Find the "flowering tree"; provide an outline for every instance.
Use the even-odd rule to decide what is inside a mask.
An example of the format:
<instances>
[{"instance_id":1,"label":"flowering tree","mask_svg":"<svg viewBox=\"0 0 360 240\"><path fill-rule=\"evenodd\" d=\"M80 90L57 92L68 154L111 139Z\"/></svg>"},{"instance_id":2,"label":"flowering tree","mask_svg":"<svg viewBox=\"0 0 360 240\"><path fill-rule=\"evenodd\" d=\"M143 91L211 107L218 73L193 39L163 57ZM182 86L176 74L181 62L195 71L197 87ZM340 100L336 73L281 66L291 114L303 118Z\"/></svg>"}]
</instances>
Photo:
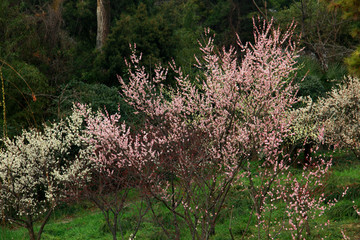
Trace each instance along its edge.
<instances>
[{"instance_id":1,"label":"flowering tree","mask_svg":"<svg viewBox=\"0 0 360 240\"><path fill-rule=\"evenodd\" d=\"M67 197L66 184L74 184L73 179L85 177L90 169L91 164L86 160L91 154L90 149L84 141L80 138L83 121L80 114L74 112L71 116L60 122L49 125L45 125L43 131L32 129L26 131L12 140L8 139L4 139L4 147L0 151L0 214L3 219L21 226L27 228L31 240L40 239L45 225L48 221L54 208L63 200ZM34 223L41 219L41 227L37 233L34 232Z\"/></svg>"},{"instance_id":2,"label":"flowering tree","mask_svg":"<svg viewBox=\"0 0 360 240\"><path fill-rule=\"evenodd\" d=\"M336 147L341 147L349 149L353 151L357 158L360 158L360 104L360 78L348 77L348 80L341 85L333 89L327 97L320 98L317 103L317 117L324 122L325 130L325 141L330 144Z\"/></svg>"},{"instance_id":3,"label":"flowering tree","mask_svg":"<svg viewBox=\"0 0 360 240\"><path fill-rule=\"evenodd\" d=\"M291 138L294 141L302 140L310 138L317 141L326 143L333 146L352 150L357 157L360 158L360 154L359 150L360 146L360 138L359 131L360 127L359 122L360 117L359 112L360 86L360 82L359 78L353 77L348 77L343 83L333 88L331 92L325 97L319 98L317 102L313 103L310 97L304 100L304 107L291 111L290 115L294 120L291 127L294 134ZM322 133L319 135L319 129L322 129Z\"/></svg>"},{"instance_id":4,"label":"flowering tree","mask_svg":"<svg viewBox=\"0 0 360 240\"><path fill-rule=\"evenodd\" d=\"M247 186L254 203L254 208L259 220L262 213L264 199L270 191L272 184L280 172L287 169L288 157L281 147L285 138L290 135L290 121L285 114L296 100L296 88L292 83L292 75L297 54L296 43L292 35L293 25L283 34L271 24L265 24L254 28L255 43L239 44L244 56L239 63L235 48L216 50L213 44L213 38L209 37L208 42L200 46L204 56L196 60L201 71L193 83L174 63L170 64L177 75L177 89L165 89L161 82L166 79L168 70L158 65L152 78L140 64L141 57L136 56L136 45L128 63L129 71L129 81L119 77L125 99L139 112L145 116L145 123L141 130L135 131L114 121L107 122L106 126L101 122L96 122L97 127L88 128L89 133L101 139L102 147L98 148L98 162L107 166L115 163L133 168L136 172L145 196L151 196L164 204L173 214L174 231L164 228L165 232L174 239L180 239L179 218L186 222L194 239L207 239L214 233L216 224L231 186L235 183L240 171L248 178ZM266 169L265 173L253 172L254 166L259 166ZM263 179L260 186L253 183L255 178ZM116 114L107 119L117 118Z\"/></svg>"},{"instance_id":5,"label":"flowering tree","mask_svg":"<svg viewBox=\"0 0 360 240\"><path fill-rule=\"evenodd\" d=\"M118 229L120 229L120 235L124 238L124 234L121 229L121 217L122 211L125 207L130 205L127 198L130 191L137 189L141 182L137 168L146 162L141 159L147 159L149 154L152 154L151 150L142 144L136 137L132 136L130 130L124 123L120 124L120 115L117 114L111 115L100 112L93 114L91 108L84 105L78 104L75 112L85 117L88 135L84 140L93 146L94 154L89 157L89 161L95 164L91 171L91 181L85 185L82 185L78 196L92 201L102 212L106 222L115 240L117 239ZM143 201L138 209L138 218L137 223L130 238L128 239L134 239L140 226L141 220L148 210L148 207L144 207Z\"/></svg>"},{"instance_id":6,"label":"flowering tree","mask_svg":"<svg viewBox=\"0 0 360 240\"><path fill-rule=\"evenodd\" d=\"M289 110L289 118L291 118L291 124L290 128L292 133L289 137L289 142L297 148L297 146L302 145L302 149L304 150L304 158L302 162L304 164L310 164L311 152L313 147L317 144L324 143L324 125L318 115L318 105L312 101L311 97L308 96L304 98L303 97L299 98L299 102L305 106Z\"/></svg>"}]
</instances>

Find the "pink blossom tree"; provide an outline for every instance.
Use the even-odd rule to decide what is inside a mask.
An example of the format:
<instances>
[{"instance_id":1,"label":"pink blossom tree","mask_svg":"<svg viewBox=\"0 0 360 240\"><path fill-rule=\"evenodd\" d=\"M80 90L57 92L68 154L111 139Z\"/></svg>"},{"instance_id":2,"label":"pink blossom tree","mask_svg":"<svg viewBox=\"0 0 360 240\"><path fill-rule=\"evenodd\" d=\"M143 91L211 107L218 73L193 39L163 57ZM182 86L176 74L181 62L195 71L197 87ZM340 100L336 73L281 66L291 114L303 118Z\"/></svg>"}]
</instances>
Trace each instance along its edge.
<instances>
[{"instance_id":1,"label":"pink blossom tree","mask_svg":"<svg viewBox=\"0 0 360 240\"><path fill-rule=\"evenodd\" d=\"M152 153L150 149L139 141L136 136L132 135L129 128L124 123L120 123L120 115L116 114L112 115L107 114L101 112L93 113L89 106L78 104L75 111L86 118L87 134L92 137L83 138L93 147L93 154L87 159L96 165L90 171L91 181L79 188L74 189L78 198L84 198L94 203L102 212L107 225L109 228L114 240L116 240L119 232L123 240L125 235L122 229L121 215L126 206L130 207L128 196L130 191L138 189L141 183L140 175L138 173L139 164L144 164L147 162L142 159L149 159L148 155ZM143 217L149 209L145 203L141 202L139 208L134 204L133 212L138 212L137 217L137 223L129 239L134 239L139 228ZM79 177L78 180L83 181Z\"/></svg>"},{"instance_id":2,"label":"pink blossom tree","mask_svg":"<svg viewBox=\"0 0 360 240\"><path fill-rule=\"evenodd\" d=\"M135 169L145 195L162 202L173 214L174 231L164 228L166 233L174 239L180 239L179 220L186 221L193 239L208 239L213 234L227 195L233 184L243 184L248 188L260 224L264 201L278 175L287 169L287 165L291 160L282 146L285 138L291 134L290 129L291 120L286 113L296 101L296 87L292 82L298 51L296 47L297 40L293 38L293 25L284 33L274 28L270 22L254 29L254 43L238 44L244 56L240 61L234 47L218 50L214 47L213 38L209 37L205 44L201 44L202 58L197 58L198 67L201 71L196 77L196 81L191 81L174 63L170 64L176 75L177 87L173 89L166 88L161 84L167 77L168 69L158 66L151 78L140 64L141 56L136 56L136 45L128 63L129 80L119 77L122 88L122 93L128 103L146 117L142 130L135 131L115 121L101 128L101 122L96 123L98 127L88 129L90 133L100 137L106 146L99 148L98 162L106 166L116 163ZM238 181L240 174L247 177L247 183ZM261 179L261 185L254 184L254 179ZM119 141L114 141L114 134Z\"/></svg>"}]
</instances>

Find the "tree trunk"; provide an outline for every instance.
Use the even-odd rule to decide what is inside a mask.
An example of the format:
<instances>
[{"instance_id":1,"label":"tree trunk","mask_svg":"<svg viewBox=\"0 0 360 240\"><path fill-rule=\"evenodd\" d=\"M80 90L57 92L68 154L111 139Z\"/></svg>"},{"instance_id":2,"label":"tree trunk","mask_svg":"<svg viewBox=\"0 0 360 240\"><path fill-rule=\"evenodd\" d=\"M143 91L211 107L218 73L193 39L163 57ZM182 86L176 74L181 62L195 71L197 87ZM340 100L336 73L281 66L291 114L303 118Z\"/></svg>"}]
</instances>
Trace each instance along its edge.
<instances>
[{"instance_id":1,"label":"tree trunk","mask_svg":"<svg viewBox=\"0 0 360 240\"><path fill-rule=\"evenodd\" d=\"M56 13L59 13L61 11L61 7L64 1L65 0L55 0L51 3L53 4L51 5L53 9Z\"/></svg>"},{"instance_id":2,"label":"tree trunk","mask_svg":"<svg viewBox=\"0 0 360 240\"><path fill-rule=\"evenodd\" d=\"M173 219L175 228L175 238L176 240L180 240L180 229L178 223L177 216L175 212L176 207L175 196L175 189L173 179L172 177L171 182L172 196L171 200L172 200Z\"/></svg>"},{"instance_id":3,"label":"tree trunk","mask_svg":"<svg viewBox=\"0 0 360 240\"><path fill-rule=\"evenodd\" d=\"M109 33L110 23L110 0L97 0L97 27L96 48L100 50L101 50L105 43L107 37Z\"/></svg>"},{"instance_id":4,"label":"tree trunk","mask_svg":"<svg viewBox=\"0 0 360 240\"><path fill-rule=\"evenodd\" d=\"M117 220L117 215L118 214L114 213L113 224L111 231L112 231L113 239L113 240L117 240L117 224L118 218ZM109 227L111 227L110 225Z\"/></svg>"},{"instance_id":5,"label":"tree trunk","mask_svg":"<svg viewBox=\"0 0 360 240\"><path fill-rule=\"evenodd\" d=\"M306 143L304 146L304 160L303 164L305 165L309 165L311 162L311 148L312 144L310 143Z\"/></svg>"},{"instance_id":6,"label":"tree trunk","mask_svg":"<svg viewBox=\"0 0 360 240\"><path fill-rule=\"evenodd\" d=\"M28 231L30 239L31 240L37 240L36 235L34 231L33 224L31 217L28 217L28 221L26 223L26 227Z\"/></svg>"}]
</instances>

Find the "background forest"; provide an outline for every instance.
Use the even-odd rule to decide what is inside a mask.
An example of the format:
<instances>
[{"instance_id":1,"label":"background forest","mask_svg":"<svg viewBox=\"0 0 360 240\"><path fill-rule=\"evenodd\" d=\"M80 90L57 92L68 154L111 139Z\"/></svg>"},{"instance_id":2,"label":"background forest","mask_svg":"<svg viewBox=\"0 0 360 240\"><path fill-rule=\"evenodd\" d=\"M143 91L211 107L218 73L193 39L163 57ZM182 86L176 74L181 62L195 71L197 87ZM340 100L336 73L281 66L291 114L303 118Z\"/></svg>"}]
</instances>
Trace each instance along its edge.
<instances>
[{"instance_id":1,"label":"background forest","mask_svg":"<svg viewBox=\"0 0 360 240\"><path fill-rule=\"evenodd\" d=\"M231 0L215 1L211 0L169 1L104 1L104 7L108 20L102 23L97 20L97 1L89 0L21 0L0 0L0 17L0 54L4 101L0 108L4 114L0 120L10 136L20 133L22 128L37 126L48 119L58 119L67 114L73 101L91 103L94 108L106 106L110 111L117 109L117 104L122 101L117 93L119 87L117 74L121 76L127 73L124 61L130 54L129 43L136 43L138 51L143 53L143 64L150 70L158 63L166 64L173 59L188 73L194 71L194 54L199 53L197 40L202 38L204 27L210 27L216 35L216 45L221 46L235 45L238 35L243 42L252 40L252 17L259 15L267 19L274 18L275 23L285 27L294 20L297 22L296 32L302 35L301 46L305 49L299 61L299 66L303 66L297 75L299 80L309 71L304 81L300 83L299 95L322 96L334 85L334 79L340 79L348 73L345 61L355 73L359 68L358 47L359 41L359 28L358 13L351 15L351 7L343 8L331 2L311 0L293 1L276 0L266 1L237 1ZM104 25L106 31L98 34L98 23ZM104 40L100 43L98 38L102 33Z\"/></svg>"},{"instance_id":2,"label":"background forest","mask_svg":"<svg viewBox=\"0 0 360 240\"><path fill-rule=\"evenodd\" d=\"M360 111L358 106L360 97L360 1L355 0L39 0L0 0L0 127L0 179L1 239L84 239L153 239L321 239L327 235L330 239L360 239L360 161ZM142 57L140 66L136 53Z\"/></svg>"}]
</instances>

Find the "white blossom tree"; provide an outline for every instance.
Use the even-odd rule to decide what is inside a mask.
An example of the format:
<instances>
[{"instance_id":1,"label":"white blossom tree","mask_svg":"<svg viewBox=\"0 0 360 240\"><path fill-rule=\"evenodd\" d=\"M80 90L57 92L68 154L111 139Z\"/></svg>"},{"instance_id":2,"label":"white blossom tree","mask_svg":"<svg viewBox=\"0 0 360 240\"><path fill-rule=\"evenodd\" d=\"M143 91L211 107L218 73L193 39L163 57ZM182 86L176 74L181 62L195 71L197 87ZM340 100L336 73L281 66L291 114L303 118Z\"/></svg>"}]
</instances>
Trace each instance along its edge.
<instances>
[{"instance_id":1,"label":"white blossom tree","mask_svg":"<svg viewBox=\"0 0 360 240\"><path fill-rule=\"evenodd\" d=\"M357 158L360 158L360 78L348 77L347 81L332 90L328 97L320 98L317 104L318 117L323 121L325 129L325 141L329 144L333 145L336 147L341 147L349 149L353 151Z\"/></svg>"},{"instance_id":2,"label":"white blossom tree","mask_svg":"<svg viewBox=\"0 0 360 240\"><path fill-rule=\"evenodd\" d=\"M0 216L5 220L23 227L27 228L31 240L40 239L45 225L48 221L54 208L58 205L58 203L68 197L66 187L69 183L74 184L75 181L78 185L82 182L73 180L78 179L85 178L92 164L87 160L91 150L82 138L87 137L81 133L81 127L84 121L79 114L74 111L72 115L58 123L54 123L49 125L45 125L42 131L35 129L28 130L13 139L4 139L4 146L0 151ZM41 225L38 232L34 232L34 223L41 220Z\"/></svg>"},{"instance_id":3,"label":"white blossom tree","mask_svg":"<svg viewBox=\"0 0 360 240\"><path fill-rule=\"evenodd\" d=\"M309 97L300 97L299 102L305 106L289 110L288 116L291 120L291 124L290 128L292 133L288 139L290 145L296 149L300 148L304 150L304 157L302 161L303 164L310 164L310 160L311 156L312 148L317 144L323 143L324 125L319 117L318 112L318 105Z\"/></svg>"},{"instance_id":4,"label":"white blossom tree","mask_svg":"<svg viewBox=\"0 0 360 240\"><path fill-rule=\"evenodd\" d=\"M349 77L344 83L334 87L330 93L325 97L319 98L317 102L313 102L310 98L305 99L304 102L305 106L292 111L290 115L293 120L292 123L292 130L294 134L292 137L292 141L306 140L306 138L323 141L327 144L337 147L352 150L357 157L360 158L360 101L360 78ZM319 135L319 129L323 132ZM320 136L320 139L316 138Z\"/></svg>"}]
</instances>

